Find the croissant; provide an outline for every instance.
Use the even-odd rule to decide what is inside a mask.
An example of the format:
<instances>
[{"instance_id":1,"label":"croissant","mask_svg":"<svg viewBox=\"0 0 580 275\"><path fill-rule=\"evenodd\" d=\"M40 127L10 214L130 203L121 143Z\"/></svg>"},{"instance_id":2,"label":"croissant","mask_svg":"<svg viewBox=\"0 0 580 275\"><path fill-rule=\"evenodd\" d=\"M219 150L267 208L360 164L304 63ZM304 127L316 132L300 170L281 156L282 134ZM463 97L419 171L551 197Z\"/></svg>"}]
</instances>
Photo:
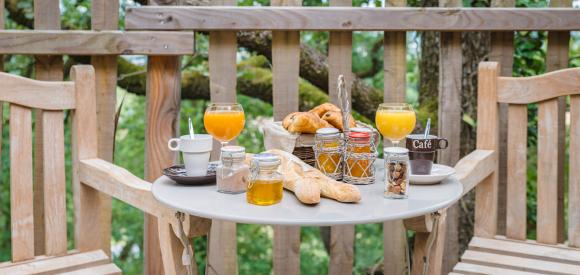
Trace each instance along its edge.
<instances>
[{"instance_id":1,"label":"croissant","mask_svg":"<svg viewBox=\"0 0 580 275\"><path fill-rule=\"evenodd\" d=\"M316 114L318 117L322 117L326 112L331 111L336 111L340 112L340 110L338 107L331 103L324 103L320 105L319 105L308 112Z\"/></svg>"},{"instance_id":2,"label":"croissant","mask_svg":"<svg viewBox=\"0 0 580 275\"><path fill-rule=\"evenodd\" d=\"M333 126L341 131L345 132L344 131L342 116L341 112L334 111L330 111L325 113L322 117L322 119L326 121ZM349 129L352 128L356 127L356 123L353 117L349 113Z\"/></svg>"},{"instance_id":3,"label":"croissant","mask_svg":"<svg viewBox=\"0 0 580 275\"><path fill-rule=\"evenodd\" d=\"M283 121L282 124L283 127L290 132L295 133L307 133L314 134L318 129L326 127L332 127L329 123L323 120L314 113L306 112L295 112L286 116Z\"/></svg>"}]
</instances>

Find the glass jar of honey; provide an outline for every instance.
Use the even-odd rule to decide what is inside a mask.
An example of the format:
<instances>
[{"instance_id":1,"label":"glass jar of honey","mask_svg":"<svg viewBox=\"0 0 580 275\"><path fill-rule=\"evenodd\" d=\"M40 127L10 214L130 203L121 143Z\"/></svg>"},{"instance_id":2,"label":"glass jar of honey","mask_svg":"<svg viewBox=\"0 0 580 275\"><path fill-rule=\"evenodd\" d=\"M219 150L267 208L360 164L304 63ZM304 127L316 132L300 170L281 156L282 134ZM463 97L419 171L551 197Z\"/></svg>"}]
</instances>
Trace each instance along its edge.
<instances>
[{"instance_id":1,"label":"glass jar of honey","mask_svg":"<svg viewBox=\"0 0 580 275\"><path fill-rule=\"evenodd\" d=\"M377 156L373 140L373 133L371 129L363 128L352 128L347 136L347 141L345 153L345 163L343 181L347 183L358 184L369 184L374 183L374 162Z\"/></svg>"},{"instance_id":2,"label":"glass jar of honey","mask_svg":"<svg viewBox=\"0 0 580 275\"><path fill-rule=\"evenodd\" d=\"M340 133L337 128L322 128L316 131L314 150L316 162L316 168L329 177L338 180L342 180L342 141Z\"/></svg>"},{"instance_id":3,"label":"glass jar of honey","mask_svg":"<svg viewBox=\"0 0 580 275\"><path fill-rule=\"evenodd\" d=\"M247 202L252 204L264 206L271 205L278 203L281 201L283 194L283 176L277 170L280 164L280 159L277 155L269 153L262 153L254 156L252 160L251 173L251 178L247 190Z\"/></svg>"}]
</instances>

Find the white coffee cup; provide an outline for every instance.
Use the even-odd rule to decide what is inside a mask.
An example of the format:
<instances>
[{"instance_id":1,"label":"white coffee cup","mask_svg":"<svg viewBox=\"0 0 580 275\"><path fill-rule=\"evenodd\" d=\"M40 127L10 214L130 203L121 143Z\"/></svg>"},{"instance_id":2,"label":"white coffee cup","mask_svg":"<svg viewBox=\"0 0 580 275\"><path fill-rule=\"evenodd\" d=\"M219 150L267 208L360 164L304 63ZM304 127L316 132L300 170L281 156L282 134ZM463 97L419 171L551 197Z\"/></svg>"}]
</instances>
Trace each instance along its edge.
<instances>
[{"instance_id":1,"label":"white coffee cup","mask_svg":"<svg viewBox=\"0 0 580 275\"><path fill-rule=\"evenodd\" d=\"M191 139L189 135L184 135L179 138L173 138L168 141L169 150L182 152L187 176L205 176L207 173L207 169L213 144L213 140L211 136L206 134L195 134L194 139Z\"/></svg>"}]
</instances>

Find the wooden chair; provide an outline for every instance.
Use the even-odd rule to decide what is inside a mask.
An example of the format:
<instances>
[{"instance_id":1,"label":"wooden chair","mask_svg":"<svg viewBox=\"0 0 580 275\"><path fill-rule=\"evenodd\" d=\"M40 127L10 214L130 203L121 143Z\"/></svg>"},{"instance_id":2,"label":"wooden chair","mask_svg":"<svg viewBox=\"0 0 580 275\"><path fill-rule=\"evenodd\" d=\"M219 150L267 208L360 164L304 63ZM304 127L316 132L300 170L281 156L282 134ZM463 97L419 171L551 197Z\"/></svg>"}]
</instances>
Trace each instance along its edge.
<instances>
[{"instance_id":1,"label":"wooden chair","mask_svg":"<svg viewBox=\"0 0 580 275\"><path fill-rule=\"evenodd\" d=\"M477 149L459 162L456 167L458 175L467 191L476 187L475 234L461 260L454 268L453 273L461 274L580 274L580 68L561 70L534 77L513 78L499 76L499 64L494 62L484 62L479 65ZM526 210L527 146L527 127L528 123L527 104L538 103L537 228L537 240L527 240L526 234L527 216ZM558 109L558 97L570 95L571 109L568 215L568 241L564 242L564 237L563 217L563 209L559 209L559 203L563 203L563 198L558 196L558 163L558 159L563 152L558 149L558 129L557 125ZM507 153L507 207L506 236L497 236L498 166L498 153ZM499 134L499 103L508 103L508 152L498 152Z\"/></svg>"},{"instance_id":2,"label":"wooden chair","mask_svg":"<svg viewBox=\"0 0 580 275\"><path fill-rule=\"evenodd\" d=\"M186 273L181 261L183 247L173 231L178 232L174 211L158 204L150 192L151 184L140 179L125 170L97 157L97 128L95 74L92 66L74 66L71 71L72 82L47 82L28 79L0 72L0 101L10 103L10 179L12 254L11 262L0 263L0 274L49 274L60 273L83 274L120 274L121 270L111 262L110 253L110 196L114 197L158 218L163 261L166 274ZM67 232L65 178L64 110L72 110L73 196L75 211L74 251L67 251ZM43 169L42 177L33 179L32 109L43 110L35 113L43 121L43 127L36 127L36 134L42 133L43 152L35 152L35 156L40 156ZM204 219L186 217L184 232L187 237L207 234L210 223ZM44 213L36 217L34 210L33 181L43 181L41 193ZM40 237L35 239L35 230L44 232ZM40 217L44 226L35 223Z\"/></svg>"}]
</instances>

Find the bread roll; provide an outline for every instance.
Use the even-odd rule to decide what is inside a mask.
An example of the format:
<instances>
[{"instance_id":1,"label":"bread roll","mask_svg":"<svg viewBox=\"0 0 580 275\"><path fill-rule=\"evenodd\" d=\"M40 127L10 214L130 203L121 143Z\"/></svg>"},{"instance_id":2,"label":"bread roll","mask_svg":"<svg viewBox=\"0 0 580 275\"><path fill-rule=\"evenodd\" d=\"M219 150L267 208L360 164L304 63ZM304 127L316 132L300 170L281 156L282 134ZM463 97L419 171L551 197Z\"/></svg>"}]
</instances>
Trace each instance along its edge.
<instances>
[{"instance_id":1,"label":"bread roll","mask_svg":"<svg viewBox=\"0 0 580 275\"><path fill-rule=\"evenodd\" d=\"M322 117L326 112L331 111L336 111L340 112L340 108L331 103L324 103L320 105L319 105L308 112L316 114L318 117Z\"/></svg>"},{"instance_id":2,"label":"bread roll","mask_svg":"<svg viewBox=\"0 0 580 275\"><path fill-rule=\"evenodd\" d=\"M329 123L323 120L315 114L307 112L296 112L290 114L283 119L282 124L283 127L290 132L295 133L307 133L314 134L318 129L326 127L332 127Z\"/></svg>"},{"instance_id":3,"label":"bread roll","mask_svg":"<svg viewBox=\"0 0 580 275\"><path fill-rule=\"evenodd\" d=\"M294 192L297 198L302 202L308 204L314 204L319 202L321 196L348 203L360 201L361 197L360 192L356 186L336 181L328 177L318 170L310 166L292 154L278 149L274 149L267 152L280 156L281 160L281 164L278 171L284 175L284 188Z\"/></svg>"},{"instance_id":4,"label":"bread roll","mask_svg":"<svg viewBox=\"0 0 580 275\"><path fill-rule=\"evenodd\" d=\"M327 111L322 117L322 119L326 121L334 127L338 129L343 132L344 132L344 130L342 116L341 112L333 111ZM352 128L356 127L356 123L353 117L349 113L349 129Z\"/></svg>"}]
</instances>

